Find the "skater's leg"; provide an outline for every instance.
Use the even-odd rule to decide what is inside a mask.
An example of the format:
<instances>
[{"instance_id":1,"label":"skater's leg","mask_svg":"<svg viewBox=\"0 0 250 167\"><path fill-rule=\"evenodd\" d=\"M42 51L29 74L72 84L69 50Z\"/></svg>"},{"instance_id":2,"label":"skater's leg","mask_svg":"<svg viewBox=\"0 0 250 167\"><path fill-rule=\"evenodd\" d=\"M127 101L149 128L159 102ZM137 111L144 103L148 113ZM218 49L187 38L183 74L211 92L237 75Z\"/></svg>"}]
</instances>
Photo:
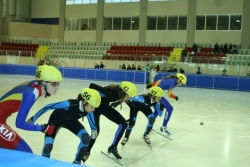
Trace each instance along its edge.
<instances>
[{"instance_id":1,"label":"skater's leg","mask_svg":"<svg viewBox=\"0 0 250 167\"><path fill-rule=\"evenodd\" d=\"M164 127L166 127L169 121L172 114L173 108L171 104L163 97L162 97L160 102L163 103L164 103L166 110L164 119L163 124Z\"/></svg>"}]
</instances>

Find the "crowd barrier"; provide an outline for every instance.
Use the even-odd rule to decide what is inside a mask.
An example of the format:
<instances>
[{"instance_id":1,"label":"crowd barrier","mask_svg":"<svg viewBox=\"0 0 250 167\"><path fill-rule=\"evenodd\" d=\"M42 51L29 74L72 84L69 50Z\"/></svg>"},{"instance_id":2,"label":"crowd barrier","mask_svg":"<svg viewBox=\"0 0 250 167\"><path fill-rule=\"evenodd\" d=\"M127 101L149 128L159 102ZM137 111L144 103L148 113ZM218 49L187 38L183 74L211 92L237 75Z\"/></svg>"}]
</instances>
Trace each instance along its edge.
<instances>
[{"instance_id":1,"label":"crowd barrier","mask_svg":"<svg viewBox=\"0 0 250 167\"><path fill-rule=\"evenodd\" d=\"M128 81L139 84L145 84L149 83L150 72L146 71L135 71L121 70L99 69L82 68L62 67L58 67L64 76L62 77L80 79L93 80L108 81L113 82ZM250 91L250 77L227 76L215 75L204 75L186 74L187 78L188 78L187 82L185 86L190 87L201 88L218 89L233 90L246 91ZM17 75L35 75L36 66L30 65L18 65L4 64L0 64L0 74ZM160 73L155 76L154 80L158 80L172 73Z\"/></svg>"}]
</instances>

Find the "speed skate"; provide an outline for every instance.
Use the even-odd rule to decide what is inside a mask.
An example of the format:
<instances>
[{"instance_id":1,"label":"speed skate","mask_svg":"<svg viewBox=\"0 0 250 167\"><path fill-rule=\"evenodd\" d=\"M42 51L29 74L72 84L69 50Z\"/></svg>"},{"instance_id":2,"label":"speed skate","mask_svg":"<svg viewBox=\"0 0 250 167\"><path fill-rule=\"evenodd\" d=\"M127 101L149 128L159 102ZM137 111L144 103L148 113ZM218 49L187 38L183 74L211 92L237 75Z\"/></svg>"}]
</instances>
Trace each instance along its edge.
<instances>
[{"instance_id":1,"label":"speed skate","mask_svg":"<svg viewBox=\"0 0 250 167\"><path fill-rule=\"evenodd\" d=\"M153 129L152 130L152 131L170 140L173 141L169 136L169 135L164 134Z\"/></svg>"},{"instance_id":2,"label":"speed skate","mask_svg":"<svg viewBox=\"0 0 250 167\"><path fill-rule=\"evenodd\" d=\"M125 166L121 161L114 156L110 154L103 151L101 151L101 153L108 157L117 163L122 166Z\"/></svg>"}]
</instances>

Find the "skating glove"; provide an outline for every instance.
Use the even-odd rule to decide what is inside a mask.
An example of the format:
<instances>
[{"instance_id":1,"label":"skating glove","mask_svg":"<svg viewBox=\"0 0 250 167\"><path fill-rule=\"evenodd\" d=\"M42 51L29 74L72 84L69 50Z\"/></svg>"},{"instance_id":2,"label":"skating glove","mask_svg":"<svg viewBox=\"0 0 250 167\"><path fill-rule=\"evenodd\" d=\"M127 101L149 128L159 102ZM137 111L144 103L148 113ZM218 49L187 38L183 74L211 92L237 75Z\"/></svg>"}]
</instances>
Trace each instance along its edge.
<instances>
[{"instance_id":1,"label":"skating glove","mask_svg":"<svg viewBox=\"0 0 250 167\"><path fill-rule=\"evenodd\" d=\"M55 127L52 125L46 124L42 124L44 125L40 125L42 126L42 130L41 131L49 135L52 135L54 131Z\"/></svg>"},{"instance_id":2,"label":"skating glove","mask_svg":"<svg viewBox=\"0 0 250 167\"><path fill-rule=\"evenodd\" d=\"M145 100L143 96L135 96L131 98L130 99L130 100L141 103L144 103Z\"/></svg>"},{"instance_id":3,"label":"skating glove","mask_svg":"<svg viewBox=\"0 0 250 167\"><path fill-rule=\"evenodd\" d=\"M34 124L33 117L34 116L30 117L27 121L29 123Z\"/></svg>"},{"instance_id":4,"label":"skating glove","mask_svg":"<svg viewBox=\"0 0 250 167\"><path fill-rule=\"evenodd\" d=\"M163 111L165 107L164 103L160 103L160 110Z\"/></svg>"},{"instance_id":5,"label":"skating glove","mask_svg":"<svg viewBox=\"0 0 250 167\"><path fill-rule=\"evenodd\" d=\"M175 98L175 99L177 102L179 98L178 97L177 95Z\"/></svg>"},{"instance_id":6,"label":"skating glove","mask_svg":"<svg viewBox=\"0 0 250 167\"><path fill-rule=\"evenodd\" d=\"M119 101L116 102L114 102L110 104L110 107L115 108L122 103Z\"/></svg>"},{"instance_id":7,"label":"skating glove","mask_svg":"<svg viewBox=\"0 0 250 167\"><path fill-rule=\"evenodd\" d=\"M91 139L96 139L98 135L98 132L96 128L95 130L91 130Z\"/></svg>"}]
</instances>

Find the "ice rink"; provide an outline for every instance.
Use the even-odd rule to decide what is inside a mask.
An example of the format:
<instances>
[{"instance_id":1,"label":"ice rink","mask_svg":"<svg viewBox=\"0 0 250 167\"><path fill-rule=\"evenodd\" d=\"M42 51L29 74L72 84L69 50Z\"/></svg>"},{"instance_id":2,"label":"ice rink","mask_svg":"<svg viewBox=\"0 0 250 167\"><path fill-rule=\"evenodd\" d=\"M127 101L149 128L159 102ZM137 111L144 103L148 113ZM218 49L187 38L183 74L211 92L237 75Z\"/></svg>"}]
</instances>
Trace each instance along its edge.
<instances>
[{"instance_id":1,"label":"ice rink","mask_svg":"<svg viewBox=\"0 0 250 167\"><path fill-rule=\"evenodd\" d=\"M142 135L146 127L147 119L142 113L139 113L136 124L131 134L130 139L124 148L119 144L118 150L123 158L120 162L129 167L228 167L249 167L250 161L250 153L249 149L250 141L250 92L244 92L220 90L179 87L174 89L173 93L179 97L179 102L173 99L167 98L173 106L174 110L168 126L169 131L172 133L171 137L174 141L171 141L161 135L155 134L150 135L152 151L142 139ZM102 116L100 122L101 131L96 143L93 148L90 157L86 163L87 166L102 167L119 167L120 165L103 155L101 151L106 151L111 144L118 126ZM93 82L100 85L105 86L113 82L108 82L88 80L64 79L61 84L59 90L56 95L47 98L41 97L33 106L28 116L29 117L33 115L46 104L76 98L83 88L88 86ZM68 162L73 162L79 142L79 139L65 129L61 129L56 137L54 147L51 154L51 158ZM40 155L42 150L44 134L39 132L24 131L15 127L15 123L16 113L9 118L7 122L30 146L35 154ZM34 78L29 76L5 75L0 75L0 97L16 85ZM128 107L124 104L122 110L117 106L117 110L127 119L129 115ZM163 121L163 117L157 117L153 128L158 131ZM40 124L47 122L51 112L48 112L36 122ZM145 85L137 84L138 95L146 93ZM84 119L83 124L89 131L88 119ZM165 90L165 98L168 94ZM202 121L205 125L199 125Z\"/></svg>"}]
</instances>

